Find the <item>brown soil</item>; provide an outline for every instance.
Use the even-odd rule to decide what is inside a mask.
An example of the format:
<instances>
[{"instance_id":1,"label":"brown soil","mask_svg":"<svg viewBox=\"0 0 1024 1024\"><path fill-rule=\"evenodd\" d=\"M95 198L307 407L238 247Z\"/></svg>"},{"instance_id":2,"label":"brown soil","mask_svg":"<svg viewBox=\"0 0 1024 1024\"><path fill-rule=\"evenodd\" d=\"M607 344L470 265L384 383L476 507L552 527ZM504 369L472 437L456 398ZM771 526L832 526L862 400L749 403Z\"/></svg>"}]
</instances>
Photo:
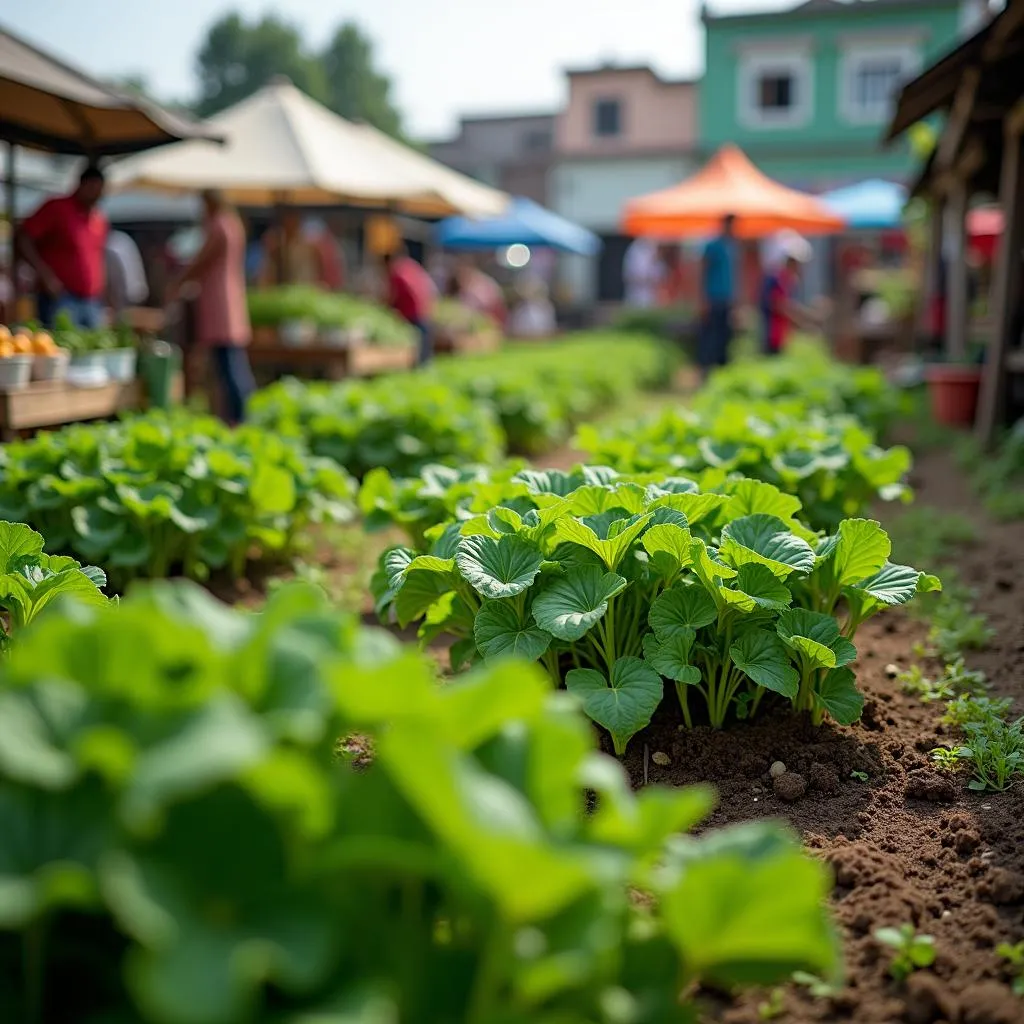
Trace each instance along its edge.
<instances>
[{"instance_id":1,"label":"brown soil","mask_svg":"<svg viewBox=\"0 0 1024 1024\"><path fill-rule=\"evenodd\" d=\"M798 986L786 986L782 1012L769 1018L791 1024L808 1021L928 1024L1007 1024L1024 1021L1024 1002L1011 994L1005 963L994 953L997 943L1024 940L1024 785L999 795L968 792L965 777L942 774L932 766L927 752L951 739L939 722L943 704L923 704L903 694L885 670L888 663L910 664L914 642L925 639L925 626L896 610L868 623L858 635L858 677L868 699L862 721L853 727L814 726L781 710L719 732L703 727L684 730L678 712L666 704L650 727L631 741L625 764L635 785L714 783L720 803L708 824L716 827L757 818L781 817L800 831L807 846L831 864L836 882L832 901L843 942L847 973L844 987L832 998L814 998ZM919 502L966 513L984 526L981 541L955 559L963 579L977 589L977 605L998 633L988 649L967 659L970 666L987 672L993 695L1014 697L1018 715L1024 708L1024 524L991 525L945 452L920 457L915 475ZM889 956L871 936L876 928L908 922L937 941L937 962L899 986L887 974ZM766 992L708 1007L709 1018L732 1024L748 1024L768 1018L758 1013ZM774 780L768 770L776 760L785 763L786 775Z\"/></svg>"}]
</instances>

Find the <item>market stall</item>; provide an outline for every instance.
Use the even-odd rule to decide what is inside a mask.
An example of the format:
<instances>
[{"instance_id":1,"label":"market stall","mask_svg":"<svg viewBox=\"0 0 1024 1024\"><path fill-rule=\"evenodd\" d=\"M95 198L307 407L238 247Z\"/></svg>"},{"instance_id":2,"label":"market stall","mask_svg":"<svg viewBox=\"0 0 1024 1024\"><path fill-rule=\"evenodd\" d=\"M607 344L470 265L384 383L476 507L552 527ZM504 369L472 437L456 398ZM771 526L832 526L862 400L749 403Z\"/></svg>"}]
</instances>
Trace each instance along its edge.
<instances>
[{"instance_id":1,"label":"market stall","mask_svg":"<svg viewBox=\"0 0 1024 1024\"><path fill-rule=\"evenodd\" d=\"M0 138L8 143L6 174L9 225L16 224L18 147L95 158L143 150L186 139L203 138L212 146L220 136L207 126L162 109L138 97L125 95L58 61L13 34L0 29ZM92 374L70 372L77 362L81 371L84 353L49 349L26 333L2 340L0 347L0 438L9 439L19 431L106 416L142 405L147 400L146 389L135 375L134 349L131 374L106 372L98 365ZM180 385L171 385L170 394L180 391ZM17 275L12 273L12 282L17 288Z\"/></svg>"}]
</instances>

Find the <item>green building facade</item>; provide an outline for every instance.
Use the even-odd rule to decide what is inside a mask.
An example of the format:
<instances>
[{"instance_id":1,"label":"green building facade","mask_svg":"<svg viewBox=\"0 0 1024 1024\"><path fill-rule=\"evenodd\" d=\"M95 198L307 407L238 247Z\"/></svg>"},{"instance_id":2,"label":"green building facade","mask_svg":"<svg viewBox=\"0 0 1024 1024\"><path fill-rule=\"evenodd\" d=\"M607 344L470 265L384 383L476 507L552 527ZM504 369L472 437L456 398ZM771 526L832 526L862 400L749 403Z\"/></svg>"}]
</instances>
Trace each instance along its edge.
<instances>
[{"instance_id":1,"label":"green building facade","mask_svg":"<svg viewBox=\"0 0 1024 1024\"><path fill-rule=\"evenodd\" d=\"M870 178L906 181L916 165L905 139L885 150L879 142L900 85L958 42L981 18L981 5L965 0L808 0L782 12L714 15L706 9L701 13L706 35L705 72L699 96L699 128L702 153L709 155L725 142L738 144L767 175L795 187L818 192Z\"/></svg>"}]
</instances>

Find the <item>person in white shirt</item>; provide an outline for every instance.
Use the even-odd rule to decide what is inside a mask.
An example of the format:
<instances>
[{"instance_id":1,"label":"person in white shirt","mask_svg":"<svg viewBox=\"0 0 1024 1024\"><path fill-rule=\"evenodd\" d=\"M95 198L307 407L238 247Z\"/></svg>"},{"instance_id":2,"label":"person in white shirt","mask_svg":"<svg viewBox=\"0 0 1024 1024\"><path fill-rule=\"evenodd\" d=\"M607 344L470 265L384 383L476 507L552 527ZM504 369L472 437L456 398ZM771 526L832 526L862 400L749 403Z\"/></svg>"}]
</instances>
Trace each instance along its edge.
<instances>
[{"instance_id":1,"label":"person in white shirt","mask_svg":"<svg viewBox=\"0 0 1024 1024\"><path fill-rule=\"evenodd\" d=\"M107 301L115 317L126 307L140 305L148 298L149 291L144 264L139 250L133 239L124 232L111 230L108 234L105 248L107 283Z\"/></svg>"},{"instance_id":2,"label":"person in white shirt","mask_svg":"<svg viewBox=\"0 0 1024 1024\"><path fill-rule=\"evenodd\" d=\"M660 286L665 273L665 269L656 242L643 238L636 238L627 249L624 259L624 276L626 288L625 299L627 305L636 308L650 308L656 305Z\"/></svg>"}]
</instances>

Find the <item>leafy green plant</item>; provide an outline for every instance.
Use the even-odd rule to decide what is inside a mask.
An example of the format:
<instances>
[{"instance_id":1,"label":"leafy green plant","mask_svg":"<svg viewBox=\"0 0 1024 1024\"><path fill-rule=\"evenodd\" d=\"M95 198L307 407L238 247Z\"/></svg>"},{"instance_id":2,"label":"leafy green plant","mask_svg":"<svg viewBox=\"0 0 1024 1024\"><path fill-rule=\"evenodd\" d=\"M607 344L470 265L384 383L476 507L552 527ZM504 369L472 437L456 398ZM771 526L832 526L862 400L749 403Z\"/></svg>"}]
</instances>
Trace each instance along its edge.
<instances>
[{"instance_id":1,"label":"leafy green plant","mask_svg":"<svg viewBox=\"0 0 1024 1024\"><path fill-rule=\"evenodd\" d=\"M796 400L755 403L725 397L703 408L667 409L652 419L581 427L575 444L588 453L590 459L626 472L685 473L695 477L704 489L714 490L719 482L737 474L769 482L800 499L807 522L816 529L834 529L843 517L861 514L873 500L910 499L910 493L903 481L910 467L910 452L904 447L884 449L875 444L873 435L851 415L827 415Z\"/></svg>"},{"instance_id":2,"label":"leafy green plant","mask_svg":"<svg viewBox=\"0 0 1024 1024\"><path fill-rule=\"evenodd\" d=\"M42 532L50 546L102 566L119 584L138 576L162 577L177 571L200 580L222 566L240 576L249 560L289 555L301 544L309 524L345 521L353 515L354 484L334 462L309 455L298 443L252 427L229 429L210 417L198 417L179 411L172 414L153 412L117 423L73 426L0 448L0 516L29 523Z\"/></svg>"},{"instance_id":3,"label":"leafy green plant","mask_svg":"<svg viewBox=\"0 0 1024 1024\"><path fill-rule=\"evenodd\" d=\"M941 720L943 725L961 728L969 722L982 722L992 718L1004 718L1012 705L1012 700L1008 698L993 699L968 693L964 693L947 704L945 713Z\"/></svg>"},{"instance_id":4,"label":"leafy green plant","mask_svg":"<svg viewBox=\"0 0 1024 1024\"><path fill-rule=\"evenodd\" d=\"M342 328L357 332L366 340L378 344L412 345L416 336L409 325L392 311L372 301L350 294L326 291L307 285L287 285L248 291L247 298L250 319L253 327L276 327L288 321L308 321L322 328Z\"/></svg>"},{"instance_id":5,"label":"leafy green plant","mask_svg":"<svg viewBox=\"0 0 1024 1024\"><path fill-rule=\"evenodd\" d=\"M431 463L457 464L495 461L501 455L503 440L491 408L477 404L446 385L416 373L400 377L337 383L306 383L290 378L257 392L251 403L251 422L262 430L302 441L317 456L330 458L360 480L371 470L381 466L398 477L412 476Z\"/></svg>"},{"instance_id":6,"label":"leafy green plant","mask_svg":"<svg viewBox=\"0 0 1024 1024\"><path fill-rule=\"evenodd\" d=\"M142 1024L272 1024L286 1020L418 1021L427 1024L550 1024L607 1019L612 1005L638 1024L681 1019L694 986L775 985L797 970L828 975L836 965L837 945L826 907L828 873L788 831L765 821L691 837L683 834L709 812L713 800L706 788L631 790L620 766L597 753L585 719L530 665L493 666L438 687L428 660L332 612L315 589L296 587L277 593L260 616L232 612L193 586L162 583L137 589L117 606L62 605L29 626L0 670L0 1019L7 1021L130 1021ZM337 757L338 738L357 733L373 753L358 771ZM597 797L593 812L581 814L588 793Z\"/></svg>"},{"instance_id":7,"label":"leafy green plant","mask_svg":"<svg viewBox=\"0 0 1024 1024\"><path fill-rule=\"evenodd\" d=\"M70 594L87 603L105 603L106 599L102 592L107 580L102 570L92 566L83 566L70 557L45 554L43 537L24 524L0 521L0 651L6 651L11 634L16 635L53 601Z\"/></svg>"},{"instance_id":8,"label":"leafy green plant","mask_svg":"<svg viewBox=\"0 0 1024 1024\"><path fill-rule=\"evenodd\" d=\"M1001 943L996 947L996 954L1006 961L1013 975L1012 988L1014 994L1020 997L1024 997L1024 942L1019 942L1015 944Z\"/></svg>"},{"instance_id":9,"label":"leafy green plant","mask_svg":"<svg viewBox=\"0 0 1024 1024\"><path fill-rule=\"evenodd\" d=\"M404 626L418 621L424 642L444 632L454 637L453 669L474 658L494 659L512 653L543 662L551 676L579 695L593 718L610 731L617 751L648 722L660 700L659 677L673 683L686 722L691 722L690 696L703 698L711 724L720 728L732 710L746 717L755 713L765 691L777 693L820 721L827 712L844 724L858 719L863 701L848 665L857 654L850 638L866 618L938 585L934 578L887 562L888 542L877 522L846 520L836 536L811 546L816 537L798 522L799 501L764 482L742 480L723 483L724 493L704 493L684 477L622 476L605 467L583 467L574 473L522 471L499 485L509 489L525 486L514 507L503 505L427 529L427 549L395 548L385 554L374 587L378 609ZM845 621L834 614L843 601Z\"/></svg>"},{"instance_id":10,"label":"leafy green plant","mask_svg":"<svg viewBox=\"0 0 1024 1024\"><path fill-rule=\"evenodd\" d=\"M897 927L885 927L875 930L874 937L877 941L894 951L889 968L889 973L896 981L901 982L917 969L927 967L934 963L936 952L933 936L925 934L918 934L912 924L905 923Z\"/></svg>"},{"instance_id":11,"label":"leafy green plant","mask_svg":"<svg viewBox=\"0 0 1024 1024\"><path fill-rule=\"evenodd\" d=\"M962 694L975 694L983 691L986 683L985 674L980 671L967 669L963 657L959 657L944 667L943 675L936 680L932 680L924 676L918 664L912 665L910 669L899 673L896 677L905 693L915 696L924 704L940 700L949 701Z\"/></svg>"},{"instance_id":12,"label":"leafy green plant","mask_svg":"<svg viewBox=\"0 0 1024 1024\"><path fill-rule=\"evenodd\" d=\"M969 789L1000 791L1007 789L1018 776L1024 773L1024 718L1010 723L994 716L982 720L965 722L962 728L967 742L956 750L959 759L970 764L975 777L968 783Z\"/></svg>"}]
</instances>

